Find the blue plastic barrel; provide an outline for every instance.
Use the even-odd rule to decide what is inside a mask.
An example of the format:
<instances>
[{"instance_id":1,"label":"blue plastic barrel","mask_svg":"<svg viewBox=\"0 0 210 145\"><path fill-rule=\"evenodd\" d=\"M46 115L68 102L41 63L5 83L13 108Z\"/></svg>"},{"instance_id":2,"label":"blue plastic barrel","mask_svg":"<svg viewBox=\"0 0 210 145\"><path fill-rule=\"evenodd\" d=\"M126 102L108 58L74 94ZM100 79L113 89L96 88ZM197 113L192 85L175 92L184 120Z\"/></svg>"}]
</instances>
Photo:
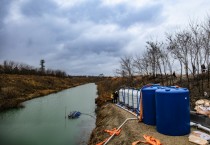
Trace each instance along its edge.
<instances>
[{"instance_id":1,"label":"blue plastic barrel","mask_svg":"<svg viewBox=\"0 0 210 145\"><path fill-rule=\"evenodd\" d=\"M152 85L154 86L146 87L142 88L142 94L143 110L143 121L145 124L152 125L156 125L156 110L155 95L155 91L159 88L161 87L158 85Z\"/></svg>"},{"instance_id":2,"label":"blue plastic barrel","mask_svg":"<svg viewBox=\"0 0 210 145\"><path fill-rule=\"evenodd\" d=\"M167 88L165 89L160 89L156 90L156 128L158 132L166 135L177 136L185 135L190 133L190 116L189 97L189 90L185 88Z\"/></svg>"}]
</instances>

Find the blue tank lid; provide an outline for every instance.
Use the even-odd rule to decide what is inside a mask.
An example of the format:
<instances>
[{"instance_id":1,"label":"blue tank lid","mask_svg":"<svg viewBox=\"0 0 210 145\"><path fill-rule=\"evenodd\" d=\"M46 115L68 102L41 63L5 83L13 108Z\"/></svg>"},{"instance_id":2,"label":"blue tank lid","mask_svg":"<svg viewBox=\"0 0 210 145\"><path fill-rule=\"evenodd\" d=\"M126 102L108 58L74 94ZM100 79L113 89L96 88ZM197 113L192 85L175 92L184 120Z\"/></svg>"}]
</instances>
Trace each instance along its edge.
<instances>
[{"instance_id":1,"label":"blue tank lid","mask_svg":"<svg viewBox=\"0 0 210 145\"><path fill-rule=\"evenodd\" d=\"M156 90L161 88L161 86L151 86L143 88L143 90Z\"/></svg>"},{"instance_id":2,"label":"blue tank lid","mask_svg":"<svg viewBox=\"0 0 210 145\"><path fill-rule=\"evenodd\" d=\"M166 89L168 87L161 86L157 89Z\"/></svg>"},{"instance_id":3,"label":"blue tank lid","mask_svg":"<svg viewBox=\"0 0 210 145\"><path fill-rule=\"evenodd\" d=\"M156 92L159 93L185 93L190 91L186 88L169 88L168 87L161 89L157 89Z\"/></svg>"}]
</instances>

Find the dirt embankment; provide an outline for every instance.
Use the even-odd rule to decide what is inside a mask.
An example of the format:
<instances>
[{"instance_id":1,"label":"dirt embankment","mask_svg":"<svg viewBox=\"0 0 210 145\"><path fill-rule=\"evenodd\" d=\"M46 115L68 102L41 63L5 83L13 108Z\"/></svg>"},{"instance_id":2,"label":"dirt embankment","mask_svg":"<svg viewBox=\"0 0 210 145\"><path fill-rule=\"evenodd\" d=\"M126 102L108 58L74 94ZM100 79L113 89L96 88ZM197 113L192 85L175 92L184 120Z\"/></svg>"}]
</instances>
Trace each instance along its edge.
<instances>
[{"instance_id":1,"label":"dirt embankment","mask_svg":"<svg viewBox=\"0 0 210 145\"><path fill-rule=\"evenodd\" d=\"M24 101L38 97L57 92L61 90L62 90L73 87L90 82L90 79L86 78L77 78L79 77L65 78L48 76L44 76L26 75L15 75L1 74L0 77L0 111L11 108L21 107L20 103Z\"/></svg>"},{"instance_id":2,"label":"dirt embankment","mask_svg":"<svg viewBox=\"0 0 210 145\"><path fill-rule=\"evenodd\" d=\"M182 136L168 136L158 133L155 126L151 126L143 124L144 123L139 123L138 120L131 120L126 123L125 123L119 136L115 136L110 140L109 145L130 145L135 141L140 140L144 141L143 135L150 135L160 140L163 145L194 145L188 141L188 135ZM110 129L117 128L124 122L126 118L134 117L136 117L131 114L121 109L115 105L110 103L108 103L99 108L97 114L96 127L93 131L90 138L89 145L94 145L101 142L105 139L109 137L108 133L103 132L106 129Z\"/></svg>"}]
</instances>

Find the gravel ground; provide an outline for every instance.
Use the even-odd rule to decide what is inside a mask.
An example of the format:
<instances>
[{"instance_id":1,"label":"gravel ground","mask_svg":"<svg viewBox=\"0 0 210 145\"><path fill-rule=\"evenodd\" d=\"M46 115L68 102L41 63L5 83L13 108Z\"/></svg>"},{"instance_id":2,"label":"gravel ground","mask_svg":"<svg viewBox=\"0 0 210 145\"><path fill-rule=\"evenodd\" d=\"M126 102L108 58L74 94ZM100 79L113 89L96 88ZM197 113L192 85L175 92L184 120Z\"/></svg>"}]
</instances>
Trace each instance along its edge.
<instances>
[{"instance_id":1,"label":"gravel ground","mask_svg":"<svg viewBox=\"0 0 210 145\"><path fill-rule=\"evenodd\" d=\"M139 123L138 120L131 120L126 123L125 123L119 136L114 136L107 145L130 145L135 141L140 140L144 140L143 135L149 135L154 137L160 140L163 145L193 145L195 144L189 142L188 139L188 135L182 136L169 136L161 134L156 131L156 127L154 126L145 125L144 123ZM108 103L97 109L97 114L96 127L93 131L91 135L91 137L89 141L89 145L94 145L100 142L109 137L109 135L102 130L109 129L118 128L125 120L127 118L131 118L136 117L131 114L127 112L113 104L109 103ZM193 127L191 130L195 130ZM143 144L144 143L140 143L139 145Z\"/></svg>"}]
</instances>

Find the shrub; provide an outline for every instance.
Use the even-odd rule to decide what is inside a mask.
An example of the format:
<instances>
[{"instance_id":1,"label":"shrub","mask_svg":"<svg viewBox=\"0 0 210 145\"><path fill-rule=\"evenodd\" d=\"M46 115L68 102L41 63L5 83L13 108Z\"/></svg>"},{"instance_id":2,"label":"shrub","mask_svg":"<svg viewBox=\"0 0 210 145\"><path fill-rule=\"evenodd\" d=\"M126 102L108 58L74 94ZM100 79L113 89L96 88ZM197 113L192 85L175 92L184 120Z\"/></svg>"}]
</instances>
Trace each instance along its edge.
<instances>
[{"instance_id":1,"label":"shrub","mask_svg":"<svg viewBox=\"0 0 210 145\"><path fill-rule=\"evenodd\" d=\"M16 87L7 87L5 88L1 88L1 95L0 96L1 96L6 99L15 98L16 98L21 94L14 88Z\"/></svg>"}]
</instances>

